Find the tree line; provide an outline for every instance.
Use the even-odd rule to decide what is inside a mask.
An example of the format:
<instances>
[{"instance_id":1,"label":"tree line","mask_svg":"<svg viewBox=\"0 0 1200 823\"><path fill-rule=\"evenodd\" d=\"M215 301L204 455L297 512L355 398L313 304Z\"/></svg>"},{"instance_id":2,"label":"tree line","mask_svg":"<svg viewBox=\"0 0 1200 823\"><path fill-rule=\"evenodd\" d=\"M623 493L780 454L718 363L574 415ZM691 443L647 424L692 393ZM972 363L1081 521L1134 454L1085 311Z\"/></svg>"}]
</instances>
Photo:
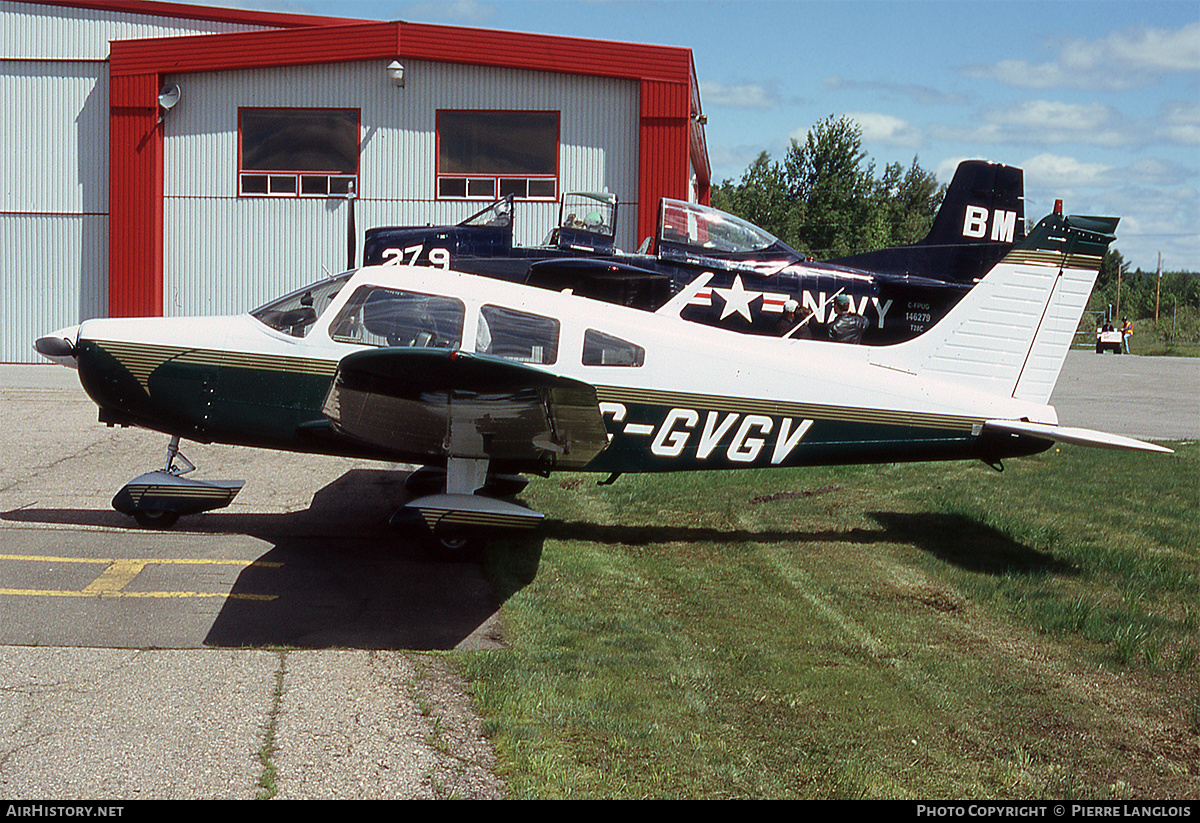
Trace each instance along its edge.
<instances>
[{"instance_id":1,"label":"tree line","mask_svg":"<svg viewBox=\"0 0 1200 823\"><path fill-rule=\"evenodd\" d=\"M879 174L874 160L862 148L862 128L851 118L829 116L809 129L804 142L792 139L782 161L773 160L765 150L750 164L738 182L727 179L712 189L711 205L756 224L799 251L818 259L827 259L917 242L928 233L946 190L933 173L921 167L916 156L908 168L889 162ZM1165 316L1175 337L1200 342L1200 275L1185 271L1164 273L1132 271L1116 247L1106 253L1088 309L1095 313L1111 311L1139 322Z\"/></svg>"},{"instance_id":2,"label":"tree line","mask_svg":"<svg viewBox=\"0 0 1200 823\"><path fill-rule=\"evenodd\" d=\"M916 242L928 233L947 187L938 183L934 174L920 166L916 157L909 168L891 162L877 175L875 162L863 151L861 127L849 117L836 118L831 115L810 129L803 143L793 138L782 162L773 160L766 151L750 164L738 183L727 179L713 189L710 201L714 207L747 219L798 250L820 260Z\"/></svg>"},{"instance_id":3,"label":"tree line","mask_svg":"<svg viewBox=\"0 0 1200 823\"><path fill-rule=\"evenodd\" d=\"M1162 272L1145 272L1138 268L1131 271L1129 264L1117 249L1110 247L1102 262L1088 307L1094 316L1110 317L1114 322L1126 317L1133 321L1142 321L1143 326L1155 326L1158 335L1165 339L1169 333L1172 342L1200 343L1200 274L1184 271Z\"/></svg>"}]
</instances>

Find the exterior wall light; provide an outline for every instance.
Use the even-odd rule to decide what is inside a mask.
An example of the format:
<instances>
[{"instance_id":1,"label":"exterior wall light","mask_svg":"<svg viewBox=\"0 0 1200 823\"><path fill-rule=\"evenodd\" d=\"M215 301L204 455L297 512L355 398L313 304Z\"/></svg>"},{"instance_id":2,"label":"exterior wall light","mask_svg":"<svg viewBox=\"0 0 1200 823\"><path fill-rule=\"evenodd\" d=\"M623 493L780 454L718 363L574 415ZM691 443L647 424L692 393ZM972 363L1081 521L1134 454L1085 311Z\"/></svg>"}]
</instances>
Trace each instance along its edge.
<instances>
[{"instance_id":1,"label":"exterior wall light","mask_svg":"<svg viewBox=\"0 0 1200 823\"><path fill-rule=\"evenodd\" d=\"M387 67L386 71L394 86L402 89L405 85L405 68L399 61L393 60Z\"/></svg>"},{"instance_id":2,"label":"exterior wall light","mask_svg":"<svg viewBox=\"0 0 1200 823\"><path fill-rule=\"evenodd\" d=\"M179 85L173 84L163 86L158 96L158 101L160 109L158 118L158 122L161 123L166 112L173 108L179 102L181 95L181 91Z\"/></svg>"}]
</instances>

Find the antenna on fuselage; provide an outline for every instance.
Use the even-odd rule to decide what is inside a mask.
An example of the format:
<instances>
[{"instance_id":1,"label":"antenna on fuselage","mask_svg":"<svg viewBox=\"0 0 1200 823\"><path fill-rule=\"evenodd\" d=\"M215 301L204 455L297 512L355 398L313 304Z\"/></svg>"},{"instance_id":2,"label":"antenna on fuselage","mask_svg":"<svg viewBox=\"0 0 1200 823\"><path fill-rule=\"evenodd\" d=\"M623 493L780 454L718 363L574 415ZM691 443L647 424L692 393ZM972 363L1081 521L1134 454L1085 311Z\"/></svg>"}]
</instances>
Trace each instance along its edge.
<instances>
[{"instance_id":1,"label":"antenna on fuselage","mask_svg":"<svg viewBox=\"0 0 1200 823\"><path fill-rule=\"evenodd\" d=\"M354 207L355 195L354 182L350 180L348 192L346 196L348 203L347 246L347 264L346 269L351 270L355 268L356 246L355 211Z\"/></svg>"}]
</instances>

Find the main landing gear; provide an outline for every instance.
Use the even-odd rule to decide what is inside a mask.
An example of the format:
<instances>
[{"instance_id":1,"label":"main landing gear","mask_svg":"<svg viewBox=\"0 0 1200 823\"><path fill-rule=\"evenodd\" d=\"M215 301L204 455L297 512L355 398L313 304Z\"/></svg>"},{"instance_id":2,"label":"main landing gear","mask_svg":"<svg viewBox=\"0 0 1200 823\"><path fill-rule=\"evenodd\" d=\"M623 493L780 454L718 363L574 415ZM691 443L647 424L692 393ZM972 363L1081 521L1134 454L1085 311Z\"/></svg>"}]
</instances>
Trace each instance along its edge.
<instances>
[{"instance_id":1,"label":"main landing gear","mask_svg":"<svg viewBox=\"0 0 1200 823\"><path fill-rule=\"evenodd\" d=\"M179 450L180 437L173 435L167 449L167 458L163 469L140 475L124 486L112 500L113 509L133 517L142 526L147 528L166 529L174 525L180 516L198 513L228 506L244 485L244 481L204 481L182 477L196 468Z\"/></svg>"},{"instance_id":2,"label":"main landing gear","mask_svg":"<svg viewBox=\"0 0 1200 823\"><path fill-rule=\"evenodd\" d=\"M500 531L521 531L534 528L542 522L544 515L518 504L497 498L515 496L526 486L527 479L517 475L487 474L487 461L450 458L448 470L426 466L414 472L404 483L412 499L391 517L389 523L395 530L411 533L428 540L442 556L464 558L480 548L488 535Z\"/></svg>"}]
</instances>

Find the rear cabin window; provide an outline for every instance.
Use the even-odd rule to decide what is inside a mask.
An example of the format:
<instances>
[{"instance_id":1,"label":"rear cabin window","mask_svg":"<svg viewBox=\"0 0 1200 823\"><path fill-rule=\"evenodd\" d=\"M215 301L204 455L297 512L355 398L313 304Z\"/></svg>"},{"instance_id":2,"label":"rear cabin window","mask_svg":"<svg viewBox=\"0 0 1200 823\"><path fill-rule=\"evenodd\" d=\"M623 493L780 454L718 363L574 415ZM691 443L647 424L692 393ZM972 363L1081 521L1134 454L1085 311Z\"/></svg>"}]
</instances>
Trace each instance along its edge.
<instances>
[{"instance_id":1,"label":"rear cabin window","mask_svg":"<svg viewBox=\"0 0 1200 823\"><path fill-rule=\"evenodd\" d=\"M639 367L643 365L645 352L644 348L616 337L591 329L585 331L582 358L583 365Z\"/></svg>"},{"instance_id":2,"label":"rear cabin window","mask_svg":"<svg viewBox=\"0 0 1200 823\"><path fill-rule=\"evenodd\" d=\"M362 286L356 290L330 327L330 335L335 341L376 346L391 346L452 349L461 345L465 314L465 305L456 299L372 286Z\"/></svg>"},{"instance_id":3,"label":"rear cabin window","mask_svg":"<svg viewBox=\"0 0 1200 823\"><path fill-rule=\"evenodd\" d=\"M559 339L559 322L555 319L490 305L484 305L481 310L476 346L477 352L523 362L545 365L556 363Z\"/></svg>"}]
</instances>

